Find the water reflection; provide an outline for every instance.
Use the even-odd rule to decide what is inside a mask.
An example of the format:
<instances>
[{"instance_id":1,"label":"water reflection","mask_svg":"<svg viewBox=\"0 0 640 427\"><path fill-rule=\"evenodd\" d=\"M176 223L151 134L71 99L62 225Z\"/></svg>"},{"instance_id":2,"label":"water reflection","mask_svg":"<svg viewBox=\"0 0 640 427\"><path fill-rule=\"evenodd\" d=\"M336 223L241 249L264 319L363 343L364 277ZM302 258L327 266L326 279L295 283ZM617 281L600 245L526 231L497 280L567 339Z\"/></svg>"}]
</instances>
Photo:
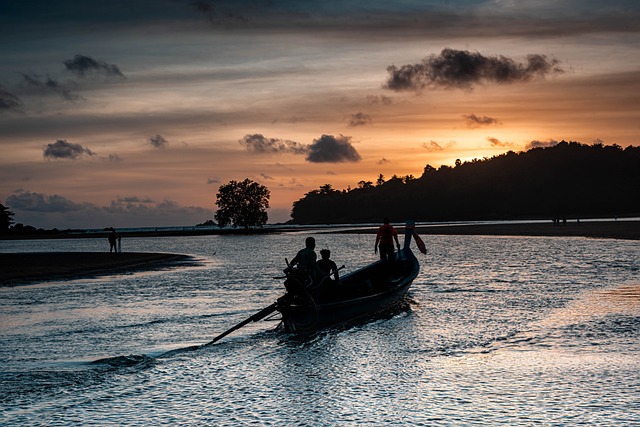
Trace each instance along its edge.
<instances>
[{"instance_id":1,"label":"water reflection","mask_svg":"<svg viewBox=\"0 0 640 427\"><path fill-rule=\"evenodd\" d=\"M1 422L5 425L55 424L148 425L435 425L631 425L640 423L634 408L640 388L640 305L638 243L612 240L427 236L428 255L420 257L422 269L411 290L411 309L387 318L347 328L322 332L307 340L273 332L274 322L250 324L211 347L197 346L269 304L283 292L282 283L273 279L301 246L307 233L260 236L204 236L190 239L178 238L128 239L122 243L125 250L186 253L210 260L203 268L34 285L0 289L0 358L3 362L0 378ZM336 262L350 272L376 259L371 236L315 234L319 248L329 247ZM70 242L56 241L54 250L93 249L91 239ZM13 249L23 249L38 242L20 242Z\"/></svg>"}]
</instances>

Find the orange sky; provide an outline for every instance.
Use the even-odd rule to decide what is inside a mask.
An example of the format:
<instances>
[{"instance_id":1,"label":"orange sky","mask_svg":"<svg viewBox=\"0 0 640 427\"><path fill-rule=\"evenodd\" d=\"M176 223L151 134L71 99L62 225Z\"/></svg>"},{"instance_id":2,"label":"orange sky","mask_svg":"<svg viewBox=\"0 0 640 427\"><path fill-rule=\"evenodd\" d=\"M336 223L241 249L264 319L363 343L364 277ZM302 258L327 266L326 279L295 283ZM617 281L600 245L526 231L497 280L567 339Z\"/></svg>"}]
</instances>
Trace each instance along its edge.
<instances>
[{"instance_id":1,"label":"orange sky","mask_svg":"<svg viewBox=\"0 0 640 427\"><path fill-rule=\"evenodd\" d=\"M302 5L298 2L215 2L141 1L106 12L65 2L9 2L0 16L2 62L0 71L0 201L16 213L14 221L46 228L192 225L213 217L216 188L231 180L253 179L271 189L270 223L287 221L292 203L327 182L337 189L356 187L359 180L375 181L379 174L420 176L425 165L452 165L456 159L469 160L562 140L638 146L640 125L640 7L637 2L546 1L386 2L324 2L319 5Z\"/></svg>"}]
</instances>

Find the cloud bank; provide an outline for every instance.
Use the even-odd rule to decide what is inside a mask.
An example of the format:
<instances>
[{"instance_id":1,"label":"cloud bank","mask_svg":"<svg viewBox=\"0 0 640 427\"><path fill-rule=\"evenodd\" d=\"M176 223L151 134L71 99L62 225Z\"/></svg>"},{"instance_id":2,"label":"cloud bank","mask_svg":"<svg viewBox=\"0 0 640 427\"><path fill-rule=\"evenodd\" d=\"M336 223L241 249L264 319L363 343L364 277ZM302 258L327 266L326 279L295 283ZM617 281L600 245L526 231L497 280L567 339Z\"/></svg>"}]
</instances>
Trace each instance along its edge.
<instances>
[{"instance_id":1,"label":"cloud bank","mask_svg":"<svg viewBox=\"0 0 640 427\"><path fill-rule=\"evenodd\" d=\"M398 66L392 65L386 68L389 74L388 79L384 87L394 91L411 91L420 92L425 89L455 89L472 90L475 85L489 83L501 84L522 83L553 74L564 73L557 59L548 59L545 55L537 54L527 55L525 63L517 63L512 59L501 55L497 56L485 56L481 53L444 48L439 55L433 54L423 59L421 63Z\"/></svg>"},{"instance_id":2,"label":"cloud bank","mask_svg":"<svg viewBox=\"0 0 640 427\"><path fill-rule=\"evenodd\" d=\"M172 200L155 201L147 197L128 196L118 197L107 206L101 206L91 203L77 203L63 196L56 194L51 195L23 190L7 197L5 205L16 213L16 222L32 225L41 228L56 228L60 229L75 228L101 228L109 226L120 227L156 227L171 224L182 226L195 225L213 217L213 210L192 206L183 206Z\"/></svg>"}]
</instances>

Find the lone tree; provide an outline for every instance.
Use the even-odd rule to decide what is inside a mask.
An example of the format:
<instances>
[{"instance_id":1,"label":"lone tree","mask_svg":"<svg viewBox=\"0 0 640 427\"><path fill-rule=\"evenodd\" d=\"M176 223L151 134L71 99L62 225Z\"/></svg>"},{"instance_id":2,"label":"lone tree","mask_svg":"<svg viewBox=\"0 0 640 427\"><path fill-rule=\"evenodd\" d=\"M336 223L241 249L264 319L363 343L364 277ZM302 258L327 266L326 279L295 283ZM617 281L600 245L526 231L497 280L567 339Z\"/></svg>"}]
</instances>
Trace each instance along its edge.
<instances>
[{"instance_id":1,"label":"lone tree","mask_svg":"<svg viewBox=\"0 0 640 427\"><path fill-rule=\"evenodd\" d=\"M0 233L4 233L8 231L9 228L13 222L14 213L9 210L10 209L1 204L0 203Z\"/></svg>"},{"instance_id":2,"label":"lone tree","mask_svg":"<svg viewBox=\"0 0 640 427\"><path fill-rule=\"evenodd\" d=\"M267 187L248 179L241 182L233 181L220 186L217 196L216 204L219 208L215 214L215 218L219 225L221 227L231 224L235 227L242 227L246 230L253 226L260 227L267 223L268 217L266 210L269 206L270 192Z\"/></svg>"}]
</instances>

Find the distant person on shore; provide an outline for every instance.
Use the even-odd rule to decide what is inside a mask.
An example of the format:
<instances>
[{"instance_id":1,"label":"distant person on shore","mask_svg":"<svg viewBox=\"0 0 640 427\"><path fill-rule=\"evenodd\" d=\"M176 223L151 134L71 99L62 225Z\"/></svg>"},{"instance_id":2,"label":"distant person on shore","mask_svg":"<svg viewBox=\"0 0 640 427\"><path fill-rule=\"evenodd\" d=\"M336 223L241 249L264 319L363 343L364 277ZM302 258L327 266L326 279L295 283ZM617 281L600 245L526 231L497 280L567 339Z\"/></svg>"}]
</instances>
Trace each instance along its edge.
<instances>
[{"instance_id":1,"label":"distant person on shore","mask_svg":"<svg viewBox=\"0 0 640 427\"><path fill-rule=\"evenodd\" d=\"M374 252L378 254L378 248L380 252L380 259L383 261L394 261L395 255L393 242L395 242L397 249L400 250L400 247L396 230L390 224L390 219L386 216L383 220L383 225L379 227L376 237Z\"/></svg>"},{"instance_id":2,"label":"distant person on shore","mask_svg":"<svg viewBox=\"0 0 640 427\"><path fill-rule=\"evenodd\" d=\"M112 227L111 232L108 236L108 240L110 245L110 253L118 253L117 248L116 243L117 245L118 236L115 230Z\"/></svg>"}]
</instances>

